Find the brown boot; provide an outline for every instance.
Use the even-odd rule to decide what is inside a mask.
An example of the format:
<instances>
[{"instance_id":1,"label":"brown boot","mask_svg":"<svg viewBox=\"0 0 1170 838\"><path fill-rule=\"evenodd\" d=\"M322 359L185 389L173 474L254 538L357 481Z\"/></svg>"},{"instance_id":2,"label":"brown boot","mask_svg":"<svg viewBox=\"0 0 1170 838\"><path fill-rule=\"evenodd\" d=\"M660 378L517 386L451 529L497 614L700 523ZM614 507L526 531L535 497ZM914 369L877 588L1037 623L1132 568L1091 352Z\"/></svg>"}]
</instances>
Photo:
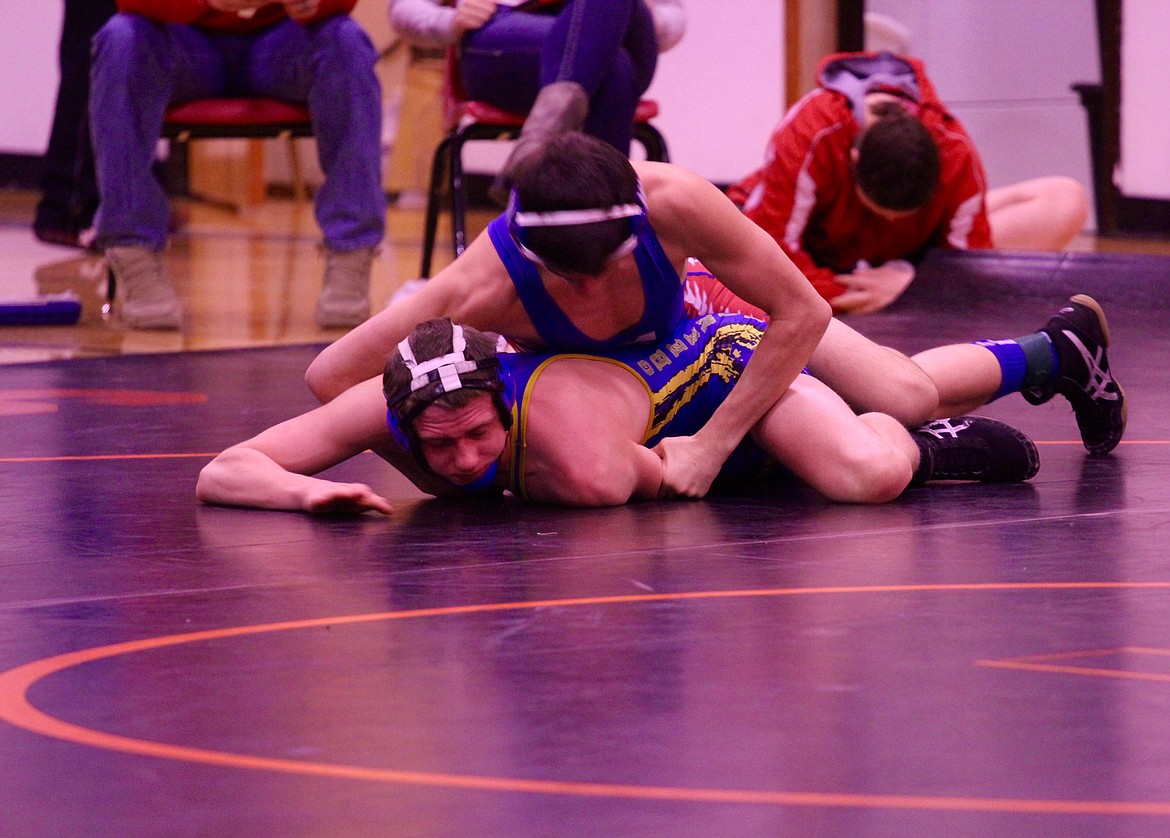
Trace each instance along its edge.
<instances>
[{"instance_id":1,"label":"brown boot","mask_svg":"<svg viewBox=\"0 0 1170 838\"><path fill-rule=\"evenodd\" d=\"M501 172L491 186L491 197L501 203L506 203L511 184L538 155L546 144L560 135L580 129L588 114L589 98L584 88L575 82L562 81L553 83L541 89L526 119L520 134Z\"/></svg>"},{"instance_id":2,"label":"brown boot","mask_svg":"<svg viewBox=\"0 0 1170 838\"><path fill-rule=\"evenodd\" d=\"M323 328L347 328L359 325L367 319L370 313L369 290L372 261L375 248L366 248L344 251L327 248L325 252L325 268L323 288L317 303L316 318L318 325Z\"/></svg>"},{"instance_id":3,"label":"brown boot","mask_svg":"<svg viewBox=\"0 0 1170 838\"><path fill-rule=\"evenodd\" d=\"M182 322L182 308L177 296L165 273L160 253L143 246L106 247L105 255L115 280L115 309L120 319L131 328L148 330L178 330Z\"/></svg>"}]
</instances>

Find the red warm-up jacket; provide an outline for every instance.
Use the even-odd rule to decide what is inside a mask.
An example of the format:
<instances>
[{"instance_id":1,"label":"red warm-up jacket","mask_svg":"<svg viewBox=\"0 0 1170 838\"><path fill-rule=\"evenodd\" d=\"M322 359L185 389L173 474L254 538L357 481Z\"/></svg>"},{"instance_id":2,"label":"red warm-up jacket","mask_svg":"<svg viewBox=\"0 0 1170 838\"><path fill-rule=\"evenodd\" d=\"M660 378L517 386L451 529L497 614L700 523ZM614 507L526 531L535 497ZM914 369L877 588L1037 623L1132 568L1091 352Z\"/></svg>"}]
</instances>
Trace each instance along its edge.
<instances>
[{"instance_id":1,"label":"red warm-up jacket","mask_svg":"<svg viewBox=\"0 0 1170 838\"><path fill-rule=\"evenodd\" d=\"M729 191L731 198L743 207L745 214L774 237L825 299L831 299L846 290L834 277L850 272L862 260L874 266L896 259L915 259L930 247L989 248L992 244L985 206L986 180L981 162L966 130L940 101L919 59L867 52L826 56L818 71L819 87L802 98L788 111L770 139L764 166ZM917 115L939 146L942 173L935 195L926 206L904 217L889 219L875 214L860 202L850 169L850 150L860 130L859 115L867 92L888 89L917 102Z\"/></svg>"},{"instance_id":2,"label":"red warm-up jacket","mask_svg":"<svg viewBox=\"0 0 1170 838\"><path fill-rule=\"evenodd\" d=\"M206 29L235 34L244 34L265 28L287 16L281 3L268 3L249 15L213 10L205 0L117 0L120 12L136 13L159 22L194 25ZM303 23L309 23L339 14L348 14L356 4L356 0L321 0L317 13Z\"/></svg>"}]
</instances>

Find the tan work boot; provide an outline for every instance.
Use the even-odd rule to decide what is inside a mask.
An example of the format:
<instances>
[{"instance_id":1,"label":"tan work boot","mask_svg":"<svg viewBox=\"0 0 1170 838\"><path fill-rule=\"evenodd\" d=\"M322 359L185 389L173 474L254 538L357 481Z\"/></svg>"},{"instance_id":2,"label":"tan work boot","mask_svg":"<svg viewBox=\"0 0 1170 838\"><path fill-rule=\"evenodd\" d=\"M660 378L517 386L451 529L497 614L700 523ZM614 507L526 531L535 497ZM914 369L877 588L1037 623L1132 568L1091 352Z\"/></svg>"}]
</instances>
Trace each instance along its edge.
<instances>
[{"instance_id":1,"label":"tan work boot","mask_svg":"<svg viewBox=\"0 0 1170 838\"><path fill-rule=\"evenodd\" d=\"M525 121L520 134L500 174L494 181L490 189L490 196L500 204L506 203L512 183L519 177L525 167L538 156L545 145L560 135L580 129L588 115L589 99L587 92L580 84L570 81L560 81L547 85L541 89Z\"/></svg>"},{"instance_id":2,"label":"tan work boot","mask_svg":"<svg viewBox=\"0 0 1170 838\"><path fill-rule=\"evenodd\" d=\"M176 293L166 276L160 252L142 246L106 247L105 255L115 281L115 310L120 319L130 328L149 330L178 330L182 322L182 308Z\"/></svg>"},{"instance_id":3,"label":"tan work boot","mask_svg":"<svg viewBox=\"0 0 1170 838\"><path fill-rule=\"evenodd\" d=\"M361 248L356 250L344 251L326 248L323 288L317 303L316 318L318 325L323 328L347 328L359 325L367 319L370 313L369 290L372 260L375 252L375 248Z\"/></svg>"}]
</instances>

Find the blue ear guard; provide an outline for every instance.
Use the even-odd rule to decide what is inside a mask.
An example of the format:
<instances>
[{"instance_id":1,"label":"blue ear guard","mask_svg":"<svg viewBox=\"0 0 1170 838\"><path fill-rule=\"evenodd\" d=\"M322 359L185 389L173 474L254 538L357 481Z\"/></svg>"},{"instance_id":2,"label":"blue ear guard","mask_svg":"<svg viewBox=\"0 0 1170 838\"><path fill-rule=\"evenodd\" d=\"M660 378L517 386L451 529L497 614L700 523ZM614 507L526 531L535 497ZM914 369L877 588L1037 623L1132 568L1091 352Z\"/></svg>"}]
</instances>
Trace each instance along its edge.
<instances>
[{"instance_id":1,"label":"blue ear guard","mask_svg":"<svg viewBox=\"0 0 1170 838\"><path fill-rule=\"evenodd\" d=\"M412 453L418 459L417 451L410 436L405 432L399 422L396 412L392 409L387 409L387 425L392 438L402 449Z\"/></svg>"}]
</instances>

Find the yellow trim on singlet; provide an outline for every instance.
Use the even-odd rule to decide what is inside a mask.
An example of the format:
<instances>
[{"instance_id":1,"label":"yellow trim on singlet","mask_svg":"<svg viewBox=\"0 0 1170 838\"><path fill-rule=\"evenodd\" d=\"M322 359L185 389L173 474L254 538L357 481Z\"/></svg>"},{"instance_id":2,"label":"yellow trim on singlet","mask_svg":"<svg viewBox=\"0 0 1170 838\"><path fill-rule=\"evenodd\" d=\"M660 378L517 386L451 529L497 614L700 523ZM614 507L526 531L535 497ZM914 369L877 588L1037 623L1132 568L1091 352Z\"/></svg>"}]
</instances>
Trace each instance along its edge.
<instances>
[{"instance_id":1,"label":"yellow trim on singlet","mask_svg":"<svg viewBox=\"0 0 1170 838\"><path fill-rule=\"evenodd\" d=\"M649 439L672 421L680 410L692 402L693 394L705 386L714 375L725 382L738 380L741 370L735 359L726 354L727 347L720 344L719 337L730 334L736 336L734 347L747 346L754 350L762 333L758 325L747 323L724 323L710 333L701 333L704 339L700 354L668 380L664 386L657 391L651 390L651 428L644 439ZM669 403L670 407L663 416L657 418L658 406ZM699 346L696 340L691 346ZM681 390L676 399L674 394Z\"/></svg>"}]
</instances>

